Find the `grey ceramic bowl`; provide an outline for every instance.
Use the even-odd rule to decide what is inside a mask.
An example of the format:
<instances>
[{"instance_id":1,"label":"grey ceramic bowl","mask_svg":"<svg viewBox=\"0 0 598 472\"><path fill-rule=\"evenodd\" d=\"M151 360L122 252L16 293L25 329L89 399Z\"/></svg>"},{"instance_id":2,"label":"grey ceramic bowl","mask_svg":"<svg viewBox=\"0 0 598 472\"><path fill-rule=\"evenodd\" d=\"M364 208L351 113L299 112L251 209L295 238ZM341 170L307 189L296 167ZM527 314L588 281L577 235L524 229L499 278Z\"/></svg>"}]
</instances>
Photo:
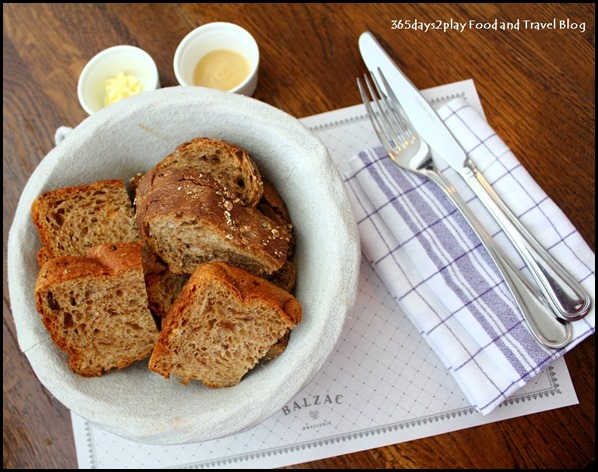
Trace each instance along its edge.
<instances>
[{"instance_id":1,"label":"grey ceramic bowl","mask_svg":"<svg viewBox=\"0 0 598 472\"><path fill-rule=\"evenodd\" d=\"M109 431L135 441L157 444L179 444L213 439L249 429L282 408L317 373L333 350L356 296L360 253L357 228L342 181L324 145L296 119L262 102L235 94L194 87L174 87L149 92L124 100L94 114L83 122L43 159L24 189L9 236L8 251L8 272L10 296L20 346L44 386L69 409ZM183 386L175 379L167 380L148 370L145 362L95 378L83 378L70 371L66 355L53 344L36 311L33 293L38 270L35 257L40 244L31 220L30 207L35 197L44 191L106 179L126 178L149 169L181 143L200 136L226 139L247 149L258 164L263 175L274 183L287 204L296 232L295 262L298 274L295 294L302 306L304 320L293 332L286 351L267 365L252 370L235 388L207 389L197 382Z\"/></svg>"}]
</instances>

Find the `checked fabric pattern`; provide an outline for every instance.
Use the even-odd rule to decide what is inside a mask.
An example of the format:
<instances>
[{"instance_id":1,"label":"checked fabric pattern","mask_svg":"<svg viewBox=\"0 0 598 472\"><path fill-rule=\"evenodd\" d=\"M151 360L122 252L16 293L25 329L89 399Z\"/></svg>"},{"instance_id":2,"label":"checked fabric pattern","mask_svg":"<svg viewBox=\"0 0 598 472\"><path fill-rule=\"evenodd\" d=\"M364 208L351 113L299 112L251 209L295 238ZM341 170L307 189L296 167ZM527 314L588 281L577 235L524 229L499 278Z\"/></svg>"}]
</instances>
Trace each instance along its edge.
<instances>
[{"instance_id":1,"label":"checked fabric pattern","mask_svg":"<svg viewBox=\"0 0 598 472\"><path fill-rule=\"evenodd\" d=\"M595 332L595 311L574 324L574 341L566 348L556 351L542 347L535 341L499 272L475 234L460 214L433 182L398 168L381 147L364 150L349 160L342 173L357 217L363 253L412 322L449 370L474 407L486 415L560 356ZM456 99L441 108L438 113L471 158L522 223L584 286L594 300L595 284L595 255L561 211L536 183L501 139L464 99ZM439 160L439 167L478 216L484 226L515 264L526 276L527 269L498 226L455 172Z\"/></svg>"}]
</instances>

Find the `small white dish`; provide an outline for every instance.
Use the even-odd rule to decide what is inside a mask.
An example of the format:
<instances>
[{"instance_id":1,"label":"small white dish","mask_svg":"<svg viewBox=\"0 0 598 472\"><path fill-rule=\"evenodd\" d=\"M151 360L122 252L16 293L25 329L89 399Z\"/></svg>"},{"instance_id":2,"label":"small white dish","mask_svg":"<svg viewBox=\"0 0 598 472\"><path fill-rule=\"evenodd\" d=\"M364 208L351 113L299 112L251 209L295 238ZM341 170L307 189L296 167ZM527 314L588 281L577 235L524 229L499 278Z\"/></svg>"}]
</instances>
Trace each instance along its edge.
<instances>
[{"instance_id":1,"label":"small white dish","mask_svg":"<svg viewBox=\"0 0 598 472\"><path fill-rule=\"evenodd\" d=\"M199 85L194 82L194 71L199 61L209 53L219 50L226 50L235 52L243 56L249 63L249 72L242 82L227 91L248 96L252 96L257 86L259 62L259 48L253 36L245 29L235 24L224 22L216 22L203 25L191 31L180 43L174 55L173 67L178 83L183 86L190 86Z\"/></svg>"},{"instance_id":2,"label":"small white dish","mask_svg":"<svg viewBox=\"0 0 598 472\"><path fill-rule=\"evenodd\" d=\"M91 115L105 107L106 84L108 80L113 78L122 73L134 76L140 83L140 93L160 88L158 69L152 57L146 52L138 47L127 45L117 45L104 50L95 55L86 65L80 74L77 91L80 104L87 113Z\"/></svg>"}]
</instances>

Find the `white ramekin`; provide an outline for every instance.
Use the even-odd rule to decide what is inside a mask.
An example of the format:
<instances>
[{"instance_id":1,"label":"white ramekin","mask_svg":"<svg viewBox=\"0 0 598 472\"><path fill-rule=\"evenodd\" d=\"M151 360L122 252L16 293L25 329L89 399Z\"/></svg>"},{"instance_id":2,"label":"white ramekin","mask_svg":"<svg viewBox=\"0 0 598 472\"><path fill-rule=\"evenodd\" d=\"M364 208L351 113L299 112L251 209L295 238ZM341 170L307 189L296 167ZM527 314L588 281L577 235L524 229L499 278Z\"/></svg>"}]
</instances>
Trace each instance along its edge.
<instances>
[{"instance_id":1,"label":"white ramekin","mask_svg":"<svg viewBox=\"0 0 598 472\"><path fill-rule=\"evenodd\" d=\"M216 22L203 25L191 31L180 43L175 53L173 64L175 76L181 86L193 86L193 72L199 60L209 52L219 49L226 49L240 53L249 61L251 69L247 77L239 85L228 91L248 96L252 96L257 86L259 61L259 48L253 36L245 29L235 24L224 22Z\"/></svg>"}]
</instances>

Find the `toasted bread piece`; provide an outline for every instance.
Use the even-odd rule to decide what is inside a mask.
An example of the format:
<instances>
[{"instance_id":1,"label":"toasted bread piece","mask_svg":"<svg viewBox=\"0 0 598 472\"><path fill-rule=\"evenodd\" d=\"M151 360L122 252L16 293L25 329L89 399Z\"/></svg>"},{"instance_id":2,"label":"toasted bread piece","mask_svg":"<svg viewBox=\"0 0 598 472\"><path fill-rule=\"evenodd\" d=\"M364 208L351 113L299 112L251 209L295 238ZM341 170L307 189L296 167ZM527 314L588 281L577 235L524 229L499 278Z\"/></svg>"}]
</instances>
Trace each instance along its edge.
<instances>
[{"instance_id":1,"label":"toasted bread piece","mask_svg":"<svg viewBox=\"0 0 598 472\"><path fill-rule=\"evenodd\" d=\"M296 282L296 267L291 261L287 260L281 268L277 271L267 276L265 278L279 287L291 293L293 292Z\"/></svg>"},{"instance_id":2,"label":"toasted bread piece","mask_svg":"<svg viewBox=\"0 0 598 472\"><path fill-rule=\"evenodd\" d=\"M126 185L127 192L131 201L134 202L137 187L139 182L143 176L144 174L143 172L139 172L129 178L128 182L124 185Z\"/></svg>"},{"instance_id":3,"label":"toasted bread piece","mask_svg":"<svg viewBox=\"0 0 598 472\"><path fill-rule=\"evenodd\" d=\"M36 257L39 269L40 268L47 262L47 261L51 259L51 258L48 251L45 247L42 246L38 251Z\"/></svg>"},{"instance_id":4,"label":"toasted bread piece","mask_svg":"<svg viewBox=\"0 0 598 472\"><path fill-rule=\"evenodd\" d=\"M200 264L163 320L162 330L150 359L149 369L167 378L171 375L178 377L185 383L192 379L202 381L204 385L211 388L230 387L240 382L244 375L260 361L275 343L301 321L301 308L298 301L289 293L246 271L221 262Z\"/></svg>"},{"instance_id":5,"label":"toasted bread piece","mask_svg":"<svg viewBox=\"0 0 598 472\"><path fill-rule=\"evenodd\" d=\"M264 180L263 185L264 190L262 196L262 197L258 203L257 208L266 216L281 225L291 225L291 219L284 201L275 187L271 182Z\"/></svg>"},{"instance_id":6,"label":"toasted bread piece","mask_svg":"<svg viewBox=\"0 0 598 472\"><path fill-rule=\"evenodd\" d=\"M289 329L268 351L264 356L264 357L260 359L260 362L266 362L271 360L277 357L282 354L285 350L288 344L290 337L291 330Z\"/></svg>"},{"instance_id":7,"label":"toasted bread piece","mask_svg":"<svg viewBox=\"0 0 598 472\"><path fill-rule=\"evenodd\" d=\"M294 238L294 232L292 223L286 204L273 184L266 180L264 180L264 191L261 199L256 208L266 216L278 224L287 228L291 238L288 254L288 258L291 258L295 243Z\"/></svg>"},{"instance_id":8,"label":"toasted bread piece","mask_svg":"<svg viewBox=\"0 0 598 472\"><path fill-rule=\"evenodd\" d=\"M143 247L142 255L144 275L149 307L151 311L158 319L158 321L161 326L161 320L166 314L172 304L176 299L189 278L189 275L183 274L175 274L170 271L165 263L146 246Z\"/></svg>"},{"instance_id":9,"label":"toasted bread piece","mask_svg":"<svg viewBox=\"0 0 598 472\"><path fill-rule=\"evenodd\" d=\"M42 194L32 203L32 219L44 248L44 260L62 256L84 256L89 248L101 244L113 242L132 242L139 239L132 205L122 180L107 180L81 186L65 187Z\"/></svg>"},{"instance_id":10,"label":"toasted bread piece","mask_svg":"<svg viewBox=\"0 0 598 472\"><path fill-rule=\"evenodd\" d=\"M204 180L204 185L212 186L215 182L225 194L229 194L228 198L234 200L238 199L243 206L255 207L262 197L263 189L263 182L257 166L248 153L240 147L223 140L203 137L194 139L180 145L157 165L155 169L163 169L171 167L180 168L195 168L202 177L211 176L213 180L209 179Z\"/></svg>"},{"instance_id":11,"label":"toasted bread piece","mask_svg":"<svg viewBox=\"0 0 598 472\"><path fill-rule=\"evenodd\" d=\"M157 327L149 310L143 275L140 243L115 244L111 243L90 248L86 256L78 257L65 256L51 259L44 264L38 276L35 292L37 310L41 314L43 323L56 345L70 356L69 365L73 371L83 376L99 376L114 368L123 368L148 356L152 350L158 335Z\"/></svg>"},{"instance_id":12,"label":"toasted bread piece","mask_svg":"<svg viewBox=\"0 0 598 472\"><path fill-rule=\"evenodd\" d=\"M277 224L254 208L249 208L227 198L212 188L205 186L196 169L188 168L169 168L162 170L155 169L146 174L139 183L136 196L136 214L140 234L145 242L168 266L174 274L192 274L199 263L214 260L221 260L259 275L272 273L281 268L287 259L290 242L289 228Z\"/></svg>"},{"instance_id":13,"label":"toasted bread piece","mask_svg":"<svg viewBox=\"0 0 598 472\"><path fill-rule=\"evenodd\" d=\"M168 270L162 273L147 274L145 278L147 292L150 310L159 318L163 318L179 295L188 280L190 276L185 274L174 274Z\"/></svg>"}]
</instances>

